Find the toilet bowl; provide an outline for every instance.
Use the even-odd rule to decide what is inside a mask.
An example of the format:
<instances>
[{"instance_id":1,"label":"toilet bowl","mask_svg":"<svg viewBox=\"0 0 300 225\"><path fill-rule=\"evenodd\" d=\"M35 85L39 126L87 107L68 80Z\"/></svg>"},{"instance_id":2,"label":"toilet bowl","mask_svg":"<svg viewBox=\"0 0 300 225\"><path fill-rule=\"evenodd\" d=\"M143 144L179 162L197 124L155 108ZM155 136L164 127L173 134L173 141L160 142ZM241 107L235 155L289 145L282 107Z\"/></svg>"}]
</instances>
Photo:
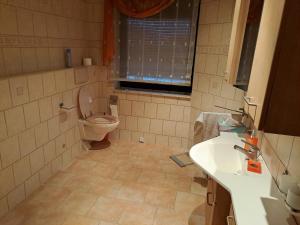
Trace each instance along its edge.
<instances>
[{"instance_id":1,"label":"toilet bowl","mask_svg":"<svg viewBox=\"0 0 300 225\"><path fill-rule=\"evenodd\" d=\"M93 112L93 103L91 95L89 91L88 87L84 86L79 90L79 94L78 98L79 102L79 108L83 119L79 119L79 128L82 139L88 141L96 141L98 142L103 140L108 133L116 129L120 122L119 122L117 110L117 105L110 105L111 115L97 114Z\"/></svg>"}]
</instances>

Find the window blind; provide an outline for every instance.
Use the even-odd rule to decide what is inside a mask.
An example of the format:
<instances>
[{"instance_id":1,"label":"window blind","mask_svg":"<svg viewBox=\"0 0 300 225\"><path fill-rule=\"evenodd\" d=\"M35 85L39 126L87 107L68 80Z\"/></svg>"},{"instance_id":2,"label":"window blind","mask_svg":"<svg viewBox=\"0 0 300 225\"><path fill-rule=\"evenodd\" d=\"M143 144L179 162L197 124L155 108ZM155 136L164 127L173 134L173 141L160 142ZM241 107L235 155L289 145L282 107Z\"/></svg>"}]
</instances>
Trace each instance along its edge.
<instances>
[{"instance_id":1,"label":"window blind","mask_svg":"<svg viewBox=\"0 0 300 225\"><path fill-rule=\"evenodd\" d=\"M117 50L115 66L115 72L117 79L122 81L143 82L189 86L191 85L195 48L198 14L199 0L177 0L171 6L155 16L142 19L130 18L123 15L119 15L119 24L117 33Z\"/></svg>"}]
</instances>

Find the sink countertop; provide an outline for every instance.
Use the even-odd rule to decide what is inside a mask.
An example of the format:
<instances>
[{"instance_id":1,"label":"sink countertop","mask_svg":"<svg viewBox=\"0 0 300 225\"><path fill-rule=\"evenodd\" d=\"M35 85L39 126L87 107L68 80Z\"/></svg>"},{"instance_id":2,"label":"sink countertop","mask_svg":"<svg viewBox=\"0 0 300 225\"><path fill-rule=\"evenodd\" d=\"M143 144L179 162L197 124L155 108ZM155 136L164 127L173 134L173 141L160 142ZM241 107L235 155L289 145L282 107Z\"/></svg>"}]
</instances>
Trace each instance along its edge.
<instances>
[{"instance_id":1,"label":"sink countertop","mask_svg":"<svg viewBox=\"0 0 300 225\"><path fill-rule=\"evenodd\" d=\"M276 198L273 193L278 192L276 185L265 163L261 157L259 159L262 163L262 173L260 174L253 173L246 170L246 156L232 147L236 144L242 146L244 145L236 133L221 132L220 136L195 145L190 149L190 156L195 163L200 167L212 178L229 191L231 195L233 208L237 225L295 225L294 221L290 218L290 214L283 204L282 201Z\"/></svg>"}]
</instances>

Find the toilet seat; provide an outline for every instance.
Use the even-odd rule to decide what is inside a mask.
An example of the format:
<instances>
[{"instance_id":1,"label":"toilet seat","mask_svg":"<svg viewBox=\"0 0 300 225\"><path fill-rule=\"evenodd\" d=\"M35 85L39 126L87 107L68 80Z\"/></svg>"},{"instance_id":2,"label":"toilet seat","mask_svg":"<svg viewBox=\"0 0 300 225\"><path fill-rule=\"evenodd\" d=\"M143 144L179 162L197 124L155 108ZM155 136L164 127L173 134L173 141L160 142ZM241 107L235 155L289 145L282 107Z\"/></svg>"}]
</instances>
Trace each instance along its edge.
<instances>
[{"instance_id":1,"label":"toilet seat","mask_svg":"<svg viewBox=\"0 0 300 225\"><path fill-rule=\"evenodd\" d=\"M78 99L79 103L79 109L83 118L79 120L79 129L82 139L86 141L96 141L101 142L107 135L107 134L115 130L118 126L120 122L118 118L117 108L114 104L110 106L112 112L114 112L113 116L111 115L95 114L93 111L93 101L91 96L89 86L85 86L80 88Z\"/></svg>"},{"instance_id":2,"label":"toilet seat","mask_svg":"<svg viewBox=\"0 0 300 225\"><path fill-rule=\"evenodd\" d=\"M115 117L107 115L96 115L92 116L86 119L88 122L98 124L112 124L118 122L118 121Z\"/></svg>"},{"instance_id":3,"label":"toilet seat","mask_svg":"<svg viewBox=\"0 0 300 225\"><path fill-rule=\"evenodd\" d=\"M87 86L83 87L82 87L79 92L79 108L82 115L85 120L91 123L96 124L110 124L117 123L118 121L118 119L116 117L108 115L97 114L93 115L92 108L93 101Z\"/></svg>"}]
</instances>

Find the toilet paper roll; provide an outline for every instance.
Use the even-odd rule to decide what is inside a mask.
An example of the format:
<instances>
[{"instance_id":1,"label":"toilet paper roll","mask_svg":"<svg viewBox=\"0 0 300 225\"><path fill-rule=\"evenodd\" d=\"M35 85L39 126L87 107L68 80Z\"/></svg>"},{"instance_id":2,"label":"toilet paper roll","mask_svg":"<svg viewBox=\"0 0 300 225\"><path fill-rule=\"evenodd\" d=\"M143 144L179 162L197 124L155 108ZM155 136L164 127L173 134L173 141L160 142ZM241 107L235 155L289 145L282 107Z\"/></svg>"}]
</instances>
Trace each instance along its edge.
<instances>
[{"instance_id":1,"label":"toilet paper roll","mask_svg":"<svg viewBox=\"0 0 300 225\"><path fill-rule=\"evenodd\" d=\"M294 210L295 210L299 211L300 209L300 189L299 185L296 184L294 185L290 188L289 189L287 194L286 203Z\"/></svg>"},{"instance_id":2,"label":"toilet paper roll","mask_svg":"<svg viewBox=\"0 0 300 225\"><path fill-rule=\"evenodd\" d=\"M90 58L84 58L83 61L83 65L86 66L91 66L92 64L92 59Z\"/></svg>"},{"instance_id":3,"label":"toilet paper roll","mask_svg":"<svg viewBox=\"0 0 300 225\"><path fill-rule=\"evenodd\" d=\"M287 194L289 189L296 184L297 184L297 182L295 178L289 175L284 174L279 177L279 189L285 194Z\"/></svg>"}]
</instances>

